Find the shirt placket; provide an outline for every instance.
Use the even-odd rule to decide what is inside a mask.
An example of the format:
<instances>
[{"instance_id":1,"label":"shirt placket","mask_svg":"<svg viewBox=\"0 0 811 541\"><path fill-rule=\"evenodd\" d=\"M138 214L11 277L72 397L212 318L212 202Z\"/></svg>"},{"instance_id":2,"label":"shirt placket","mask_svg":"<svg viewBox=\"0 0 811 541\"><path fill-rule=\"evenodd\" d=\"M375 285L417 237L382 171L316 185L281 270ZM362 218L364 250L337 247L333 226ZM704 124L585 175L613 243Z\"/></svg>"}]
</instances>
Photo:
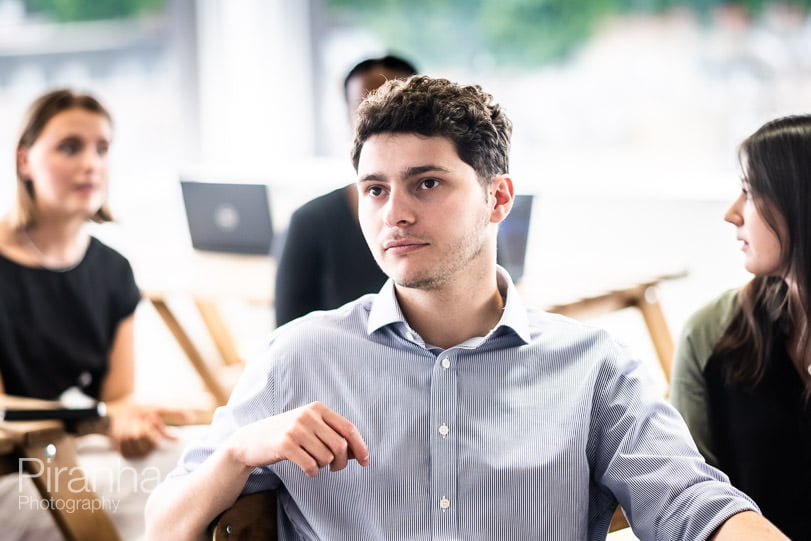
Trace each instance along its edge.
<instances>
[{"instance_id":1,"label":"shirt placket","mask_svg":"<svg viewBox=\"0 0 811 541\"><path fill-rule=\"evenodd\" d=\"M433 368L431 382L431 425L430 430L432 535L433 539L457 539L457 511L458 507L457 494L457 435L456 416L457 390L456 350L445 350L438 355Z\"/></svg>"}]
</instances>

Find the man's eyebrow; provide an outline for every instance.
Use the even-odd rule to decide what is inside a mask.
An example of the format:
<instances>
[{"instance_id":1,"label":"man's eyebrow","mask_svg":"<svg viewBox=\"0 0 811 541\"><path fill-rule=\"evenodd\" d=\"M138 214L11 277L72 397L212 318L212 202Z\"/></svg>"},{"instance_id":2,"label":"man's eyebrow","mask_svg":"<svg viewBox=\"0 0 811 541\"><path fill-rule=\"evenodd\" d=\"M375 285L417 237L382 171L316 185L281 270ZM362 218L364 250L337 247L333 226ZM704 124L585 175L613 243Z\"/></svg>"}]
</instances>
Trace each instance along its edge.
<instances>
[{"instance_id":1,"label":"man's eyebrow","mask_svg":"<svg viewBox=\"0 0 811 541\"><path fill-rule=\"evenodd\" d=\"M415 166L407 168L400 174L401 178L409 178L431 172L443 172L447 173L451 170L438 165L428 164L427 165ZM366 182L386 182L386 175L382 173L369 173L359 178L357 182L359 183Z\"/></svg>"},{"instance_id":2,"label":"man's eyebrow","mask_svg":"<svg viewBox=\"0 0 811 541\"><path fill-rule=\"evenodd\" d=\"M426 173L431 172L444 172L446 173L451 172L446 168L442 167L438 165L428 164L429 165L416 166L408 168L404 171L403 176L405 178L416 176Z\"/></svg>"},{"instance_id":3,"label":"man's eyebrow","mask_svg":"<svg viewBox=\"0 0 811 541\"><path fill-rule=\"evenodd\" d=\"M358 178L357 183L367 182L377 182L384 181L385 176L379 173L370 173Z\"/></svg>"}]
</instances>

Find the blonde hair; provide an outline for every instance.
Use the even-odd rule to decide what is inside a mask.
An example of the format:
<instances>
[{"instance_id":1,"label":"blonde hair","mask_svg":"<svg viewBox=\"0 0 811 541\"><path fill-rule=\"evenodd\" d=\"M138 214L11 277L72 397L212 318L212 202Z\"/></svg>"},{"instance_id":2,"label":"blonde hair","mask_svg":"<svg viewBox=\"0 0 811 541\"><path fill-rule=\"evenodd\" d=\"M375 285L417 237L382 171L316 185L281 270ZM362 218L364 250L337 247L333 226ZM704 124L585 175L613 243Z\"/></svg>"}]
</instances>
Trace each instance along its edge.
<instances>
[{"instance_id":1,"label":"blonde hair","mask_svg":"<svg viewBox=\"0 0 811 541\"><path fill-rule=\"evenodd\" d=\"M9 226L16 230L27 228L35 224L37 219L37 213L32 179L24 177L20 169L20 150L30 149L39 137L47 123L59 113L72 109L81 109L102 115L112 124L111 116L105 107L95 98L87 94L78 93L68 89L59 89L44 94L31 104L25 115L15 151L17 185L16 202L8 217ZM91 219L93 221L99 223L114 221L106 199Z\"/></svg>"}]
</instances>

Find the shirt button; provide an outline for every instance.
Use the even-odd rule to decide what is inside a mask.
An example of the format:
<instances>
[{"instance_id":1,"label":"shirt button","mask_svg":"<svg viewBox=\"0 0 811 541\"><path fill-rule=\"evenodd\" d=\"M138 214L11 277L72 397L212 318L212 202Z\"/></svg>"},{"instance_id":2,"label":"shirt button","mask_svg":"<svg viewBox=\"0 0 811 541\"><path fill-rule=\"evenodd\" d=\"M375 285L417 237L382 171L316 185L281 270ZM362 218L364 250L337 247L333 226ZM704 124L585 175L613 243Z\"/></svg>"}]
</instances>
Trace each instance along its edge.
<instances>
[{"instance_id":1,"label":"shirt button","mask_svg":"<svg viewBox=\"0 0 811 541\"><path fill-rule=\"evenodd\" d=\"M450 501L446 498L443 497L440 501L439 506L440 504L440 508L444 510L449 508L450 506Z\"/></svg>"},{"instance_id":2,"label":"shirt button","mask_svg":"<svg viewBox=\"0 0 811 541\"><path fill-rule=\"evenodd\" d=\"M439 427L438 431L443 437L447 436L448 432L449 434L449 429L447 425L443 424Z\"/></svg>"},{"instance_id":3,"label":"shirt button","mask_svg":"<svg viewBox=\"0 0 811 541\"><path fill-rule=\"evenodd\" d=\"M446 369L450 367L450 363L449 359L445 358L444 357L441 361L441 364L442 368Z\"/></svg>"}]
</instances>

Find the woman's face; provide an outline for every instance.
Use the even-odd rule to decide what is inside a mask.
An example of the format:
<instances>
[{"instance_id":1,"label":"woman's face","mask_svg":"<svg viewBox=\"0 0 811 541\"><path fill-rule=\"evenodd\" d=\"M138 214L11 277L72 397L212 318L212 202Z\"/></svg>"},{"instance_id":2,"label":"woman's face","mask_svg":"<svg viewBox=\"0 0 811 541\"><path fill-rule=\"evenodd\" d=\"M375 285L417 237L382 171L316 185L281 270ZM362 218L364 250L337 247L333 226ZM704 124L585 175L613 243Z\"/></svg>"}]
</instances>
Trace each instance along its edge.
<instances>
[{"instance_id":1,"label":"woman's face","mask_svg":"<svg viewBox=\"0 0 811 541\"><path fill-rule=\"evenodd\" d=\"M745 180L742 184L741 193L724 215L725 220L736 226L737 232L737 239L742 242L741 248L745 257L744 265L746 270L757 276L782 276L785 270L784 259L781 246L780 239L787 239L787 228L781 216L775 213L778 222L776 231L772 229L763 217L756 206L748 185Z\"/></svg>"},{"instance_id":2,"label":"woman's face","mask_svg":"<svg viewBox=\"0 0 811 541\"><path fill-rule=\"evenodd\" d=\"M23 177L32 180L35 204L41 218L80 218L85 220L95 215L106 199L108 175L108 150L111 139L111 124L104 115L78 108L61 111L49 120L32 146L21 149L18 154L18 164Z\"/></svg>"}]
</instances>

